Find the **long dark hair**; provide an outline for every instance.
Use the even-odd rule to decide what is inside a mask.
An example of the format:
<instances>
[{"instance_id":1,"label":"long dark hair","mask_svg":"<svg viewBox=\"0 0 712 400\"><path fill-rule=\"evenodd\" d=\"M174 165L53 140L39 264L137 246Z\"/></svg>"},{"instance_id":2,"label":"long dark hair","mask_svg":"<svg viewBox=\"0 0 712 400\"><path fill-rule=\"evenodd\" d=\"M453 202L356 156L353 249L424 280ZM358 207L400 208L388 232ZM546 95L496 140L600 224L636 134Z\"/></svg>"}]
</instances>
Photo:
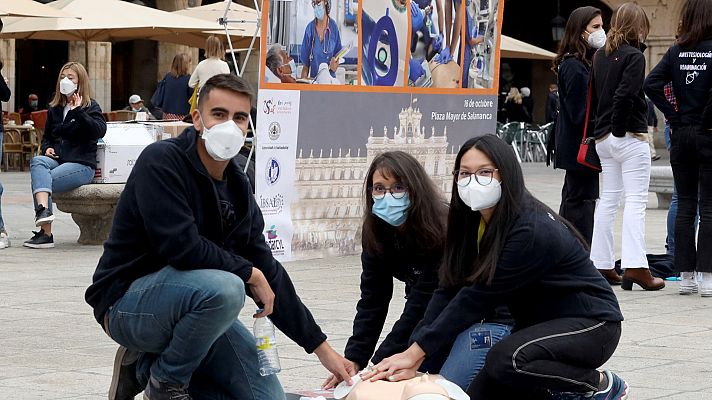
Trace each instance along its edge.
<instances>
[{"instance_id":1,"label":"long dark hair","mask_svg":"<svg viewBox=\"0 0 712 400\"><path fill-rule=\"evenodd\" d=\"M587 59L587 53L590 48L587 41L582 36L582 32L586 31L588 24L596 17L602 15L601 10L597 8L589 6L584 6L576 9L571 13L567 21L564 36L559 46L557 55L554 60L552 70L557 73L558 67L566 57L574 57L583 62L590 64L590 60Z\"/></svg>"},{"instance_id":2,"label":"long dark hair","mask_svg":"<svg viewBox=\"0 0 712 400\"><path fill-rule=\"evenodd\" d=\"M525 209L529 212L541 212L548 213L564 223L585 247L585 241L572 225L561 218L554 211L537 199L526 189L521 168L511 147L495 135L485 135L470 139L462 146L456 158L454 169L459 170L464 154L473 149L477 149L486 155L498 170L501 181L502 194L489 221L480 245L477 247L478 234L481 212L473 211L459 197L457 183L454 177L452 185L452 195L448 219L447 233L443 265L440 269L440 285L446 288L457 288L477 282L488 283L492 281L501 252L506 242L508 234L514 220Z\"/></svg>"},{"instance_id":3,"label":"long dark hair","mask_svg":"<svg viewBox=\"0 0 712 400\"><path fill-rule=\"evenodd\" d=\"M364 214L362 238L363 249L372 254L383 254L383 242L388 233L400 229L405 236L413 238L420 249L427 251L443 249L445 234L445 222L447 211L447 206L442 196L422 166L413 156L401 151L393 151L383 153L374 158L367 173L364 188ZM392 177L408 188L408 194L410 202L405 223L399 228L392 227L371 212L374 201L369 188L373 186L373 176L376 171L380 172L384 177Z\"/></svg>"},{"instance_id":4,"label":"long dark hair","mask_svg":"<svg viewBox=\"0 0 712 400\"><path fill-rule=\"evenodd\" d=\"M677 43L682 47L691 47L706 39L712 38L712 0L687 0L681 11Z\"/></svg>"}]
</instances>

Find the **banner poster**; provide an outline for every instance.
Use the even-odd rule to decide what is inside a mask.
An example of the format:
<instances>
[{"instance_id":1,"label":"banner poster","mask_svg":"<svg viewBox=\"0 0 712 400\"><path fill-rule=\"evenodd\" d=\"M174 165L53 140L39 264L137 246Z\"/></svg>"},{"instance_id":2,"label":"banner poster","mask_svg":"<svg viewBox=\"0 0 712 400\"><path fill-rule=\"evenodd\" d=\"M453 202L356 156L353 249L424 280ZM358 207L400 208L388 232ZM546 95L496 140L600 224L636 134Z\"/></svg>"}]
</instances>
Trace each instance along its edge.
<instances>
[{"instance_id":1,"label":"banner poster","mask_svg":"<svg viewBox=\"0 0 712 400\"><path fill-rule=\"evenodd\" d=\"M418 159L449 202L453 178L451 173L459 147L470 137L496 132L497 85L499 78L500 37L503 0L263 0L256 148L256 197L265 218L265 236L276 258L283 261L354 254L360 253L366 171L374 157L386 151L399 150L410 153Z\"/></svg>"}]
</instances>

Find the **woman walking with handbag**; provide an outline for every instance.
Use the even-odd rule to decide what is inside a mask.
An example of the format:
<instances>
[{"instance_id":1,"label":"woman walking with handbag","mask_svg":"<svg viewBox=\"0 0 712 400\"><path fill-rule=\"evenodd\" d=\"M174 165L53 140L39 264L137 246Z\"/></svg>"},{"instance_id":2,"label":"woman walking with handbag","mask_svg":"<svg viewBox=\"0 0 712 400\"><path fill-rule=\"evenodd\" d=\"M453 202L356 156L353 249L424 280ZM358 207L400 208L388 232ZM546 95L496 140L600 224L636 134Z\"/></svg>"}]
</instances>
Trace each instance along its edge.
<instances>
[{"instance_id":1,"label":"woman walking with handbag","mask_svg":"<svg viewBox=\"0 0 712 400\"><path fill-rule=\"evenodd\" d=\"M581 141L581 135L585 128L591 61L594 52L605 45L606 38L600 9L587 6L578 8L572 12L567 22L565 34L554 62L553 71L557 74L560 103L560 110L557 121L556 130L554 167L566 170L559 214L570 222L581 234L589 246L592 239L595 207L599 192L599 171L583 165L577 162L577 155ZM620 284L621 278L614 270L601 270L610 284Z\"/></svg>"},{"instance_id":2,"label":"woman walking with handbag","mask_svg":"<svg viewBox=\"0 0 712 400\"><path fill-rule=\"evenodd\" d=\"M596 53L593 60L591 109L596 111L595 129L596 147L602 165L602 191L595 215L591 254L592 261L599 270L614 269L614 250L613 227L622 192L625 200L622 234L622 266L624 270L622 285L623 290L631 290L634 282L646 290L659 290L665 286L664 280L650 275L646 255L645 232L645 211L647 203L651 161L647 137L647 105L642 87L645 75L644 41L649 33L650 23L645 11L635 3L626 3L620 6L613 17L605 48Z\"/></svg>"}]
</instances>

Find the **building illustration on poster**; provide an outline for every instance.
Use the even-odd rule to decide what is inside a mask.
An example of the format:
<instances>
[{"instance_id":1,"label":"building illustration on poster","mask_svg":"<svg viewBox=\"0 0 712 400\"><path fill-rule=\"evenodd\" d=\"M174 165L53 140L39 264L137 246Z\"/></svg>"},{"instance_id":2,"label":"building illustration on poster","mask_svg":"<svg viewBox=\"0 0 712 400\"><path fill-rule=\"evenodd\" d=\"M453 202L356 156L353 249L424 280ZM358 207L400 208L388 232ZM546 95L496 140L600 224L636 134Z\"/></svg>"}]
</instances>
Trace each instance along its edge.
<instances>
[{"instance_id":1,"label":"building illustration on poster","mask_svg":"<svg viewBox=\"0 0 712 400\"><path fill-rule=\"evenodd\" d=\"M412 99L410 104L393 118L400 124L390 129L386 120L381 131L371 126L364 152L357 152L329 149L327 154L321 149L310 149L306 152L300 148L296 161L296 174L295 187L299 201L291 207L294 227L292 246L296 258L312 258L353 254L360 251L364 185L365 175L372 160L382 152L399 150L409 153L421 162L426 171L444 195L449 198L452 182L451 168L459 147L448 144L447 127L438 133L433 126L429 130L422 123L422 112L416 107L417 99Z\"/></svg>"}]
</instances>

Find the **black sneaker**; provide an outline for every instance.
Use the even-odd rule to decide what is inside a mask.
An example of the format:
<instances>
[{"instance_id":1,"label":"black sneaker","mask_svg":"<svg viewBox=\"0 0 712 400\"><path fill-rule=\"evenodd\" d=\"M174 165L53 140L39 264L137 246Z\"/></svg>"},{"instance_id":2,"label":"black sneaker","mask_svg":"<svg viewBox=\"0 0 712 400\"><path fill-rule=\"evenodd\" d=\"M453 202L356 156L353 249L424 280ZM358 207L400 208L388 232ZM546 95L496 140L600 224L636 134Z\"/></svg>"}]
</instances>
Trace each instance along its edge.
<instances>
[{"instance_id":1,"label":"black sneaker","mask_svg":"<svg viewBox=\"0 0 712 400\"><path fill-rule=\"evenodd\" d=\"M39 249L48 248L54 248L53 236L47 235L45 234L43 229L39 229L41 230L37 232L33 230L33 237L23 243L23 246L31 248Z\"/></svg>"},{"instance_id":2,"label":"black sneaker","mask_svg":"<svg viewBox=\"0 0 712 400\"><path fill-rule=\"evenodd\" d=\"M52 212L47 208L42 205L37 205L36 212L35 223L37 227L40 227L41 225L51 223L55 218Z\"/></svg>"},{"instance_id":3,"label":"black sneaker","mask_svg":"<svg viewBox=\"0 0 712 400\"><path fill-rule=\"evenodd\" d=\"M192 397L188 394L187 385L182 386L182 385L163 383L158 381L151 377L145 389L143 398L146 400L192 400Z\"/></svg>"},{"instance_id":4,"label":"black sneaker","mask_svg":"<svg viewBox=\"0 0 712 400\"><path fill-rule=\"evenodd\" d=\"M121 345L115 355L113 373L108 396L109 400L133 400L137 394L141 393L144 389L139 382L136 376L136 367L138 358L141 353L129 350Z\"/></svg>"}]
</instances>

